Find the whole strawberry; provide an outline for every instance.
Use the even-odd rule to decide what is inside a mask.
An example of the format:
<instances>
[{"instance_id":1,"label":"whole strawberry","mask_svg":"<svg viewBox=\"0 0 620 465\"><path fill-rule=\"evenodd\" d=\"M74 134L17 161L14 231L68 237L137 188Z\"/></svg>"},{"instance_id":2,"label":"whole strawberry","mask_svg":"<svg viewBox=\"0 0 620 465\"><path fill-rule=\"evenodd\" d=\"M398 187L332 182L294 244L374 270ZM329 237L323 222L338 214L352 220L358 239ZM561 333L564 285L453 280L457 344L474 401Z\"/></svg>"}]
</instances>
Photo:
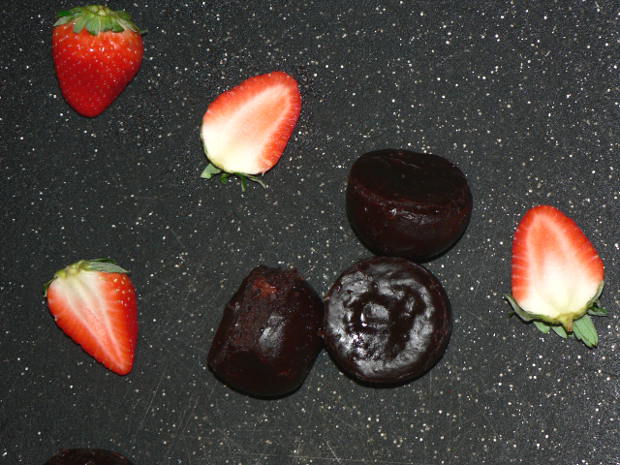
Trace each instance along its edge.
<instances>
[{"instance_id":1,"label":"whole strawberry","mask_svg":"<svg viewBox=\"0 0 620 465\"><path fill-rule=\"evenodd\" d=\"M82 260L70 265L55 273L54 277L46 286L46 295L50 311L59 327L89 354L113 372L122 375L129 373L132 369L138 333L136 291L125 270L106 258L95 260Z\"/></svg>"},{"instance_id":2,"label":"whole strawberry","mask_svg":"<svg viewBox=\"0 0 620 465\"><path fill-rule=\"evenodd\" d=\"M114 11L103 5L91 5L71 9L58 13L58 19L54 25L52 40L52 52L57 76L63 96L70 106L83 116L92 117L99 115L116 99L138 72L143 58L144 50L140 29L133 23L129 14L123 11Z\"/></svg>"}]
</instances>

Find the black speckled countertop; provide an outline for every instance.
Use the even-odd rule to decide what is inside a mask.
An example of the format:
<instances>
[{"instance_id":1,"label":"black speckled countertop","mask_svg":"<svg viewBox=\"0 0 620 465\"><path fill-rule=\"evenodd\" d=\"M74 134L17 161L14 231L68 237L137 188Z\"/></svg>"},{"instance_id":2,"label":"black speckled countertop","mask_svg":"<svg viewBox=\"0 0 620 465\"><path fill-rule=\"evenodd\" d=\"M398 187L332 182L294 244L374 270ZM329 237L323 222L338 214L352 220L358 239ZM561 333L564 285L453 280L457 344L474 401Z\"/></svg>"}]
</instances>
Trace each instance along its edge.
<instances>
[{"instance_id":1,"label":"black speckled countertop","mask_svg":"<svg viewBox=\"0 0 620 465\"><path fill-rule=\"evenodd\" d=\"M15 0L0 21L3 30L0 90L0 153L2 244L0 259L0 464L40 465L61 447L98 447L120 451L139 465L283 465L296 464L459 465L500 464L616 465L620 463L620 105L619 72L620 8L616 0L524 2L390 1L228 2L160 0L114 1L109 6L128 9L141 27L148 30L142 71L111 108L95 119L81 118L66 105L57 87L50 54L50 32L56 10L73 4ZM452 160L466 173L474 194L474 214L468 230L456 247L426 266L442 281L452 301L456 325L446 355L430 373L413 383L391 390L362 387L341 374L323 351L301 390L278 401L260 401L237 394L218 382L206 368L206 355L224 305L248 271L258 264L295 266L322 295L339 272L368 253L357 241L344 216L345 176L353 160L361 153L386 146L431 152ZM509 308L501 296L510 290L510 246L513 229L526 209L544 202L558 207L578 222L598 249L607 267L607 284L601 300L612 316L597 321L602 342L596 350L540 332L508 316ZM254 184L243 194L238 185L204 181L198 177L205 163L197 128L208 103L218 94L249 76L278 69L291 73L300 81L304 101L300 121L279 165L265 176L268 190ZM57 269L79 259L111 256L130 269L139 294L140 339L133 373L118 377L97 364L55 326L42 297L42 286Z\"/></svg>"}]
</instances>

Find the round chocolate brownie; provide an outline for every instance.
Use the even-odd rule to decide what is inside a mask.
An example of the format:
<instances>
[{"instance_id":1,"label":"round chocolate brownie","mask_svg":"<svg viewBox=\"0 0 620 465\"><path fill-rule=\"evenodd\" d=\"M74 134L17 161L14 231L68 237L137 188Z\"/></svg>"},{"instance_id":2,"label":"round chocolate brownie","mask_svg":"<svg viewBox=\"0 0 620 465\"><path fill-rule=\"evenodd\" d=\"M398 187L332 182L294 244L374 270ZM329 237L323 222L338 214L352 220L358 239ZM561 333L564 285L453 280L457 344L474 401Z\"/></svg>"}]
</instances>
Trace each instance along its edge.
<instances>
[{"instance_id":1,"label":"round chocolate brownie","mask_svg":"<svg viewBox=\"0 0 620 465\"><path fill-rule=\"evenodd\" d=\"M117 453L111 451L100 449L62 449L55 455L48 460L44 465L134 465L128 459Z\"/></svg>"},{"instance_id":2,"label":"round chocolate brownie","mask_svg":"<svg viewBox=\"0 0 620 465\"><path fill-rule=\"evenodd\" d=\"M326 348L339 367L347 374L364 383L384 385L395 385L417 378L431 368L442 356L448 343L452 325L449 300L441 284L431 273L421 266L400 257L374 257L355 264L340 275L327 294L324 325L324 337Z\"/></svg>"},{"instance_id":3,"label":"round chocolate brownie","mask_svg":"<svg viewBox=\"0 0 620 465\"><path fill-rule=\"evenodd\" d=\"M323 345L321 335L323 316L323 301L295 269L282 269L259 266L246 277L238 290L227 304L208 355L208 365L217 377L234 389L253 396L266 398L279 397L293 392L301 385Z\"/></svg>"},{"instance_id":4,"label":"round chocolate brownie","mask_svg":"<svg viewBox=\"0 0 620 465\"><path fill-rule=\"evenodd\" d=\"M472 212L472 197L466 178L459 168L444 158L430 154L424 154L401 150L385 149L364 154L355 161L349 173L346 200L347 215L353 229L363 244L376 255L399 256L418 261L425 261L444 252L459 239L467 227Z\"/></svg>"}]
</instances>

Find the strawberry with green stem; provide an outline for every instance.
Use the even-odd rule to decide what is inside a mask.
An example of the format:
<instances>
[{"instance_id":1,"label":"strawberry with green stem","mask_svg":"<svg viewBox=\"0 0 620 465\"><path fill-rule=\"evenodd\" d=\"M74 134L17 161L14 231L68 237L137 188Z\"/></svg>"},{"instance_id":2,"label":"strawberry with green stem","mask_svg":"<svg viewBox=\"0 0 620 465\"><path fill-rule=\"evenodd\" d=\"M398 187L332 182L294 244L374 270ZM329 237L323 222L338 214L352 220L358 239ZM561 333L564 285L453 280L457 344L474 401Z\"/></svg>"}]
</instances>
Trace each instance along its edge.
<instances>
[{"instance_id":1,"label":"strawberry with green stem","mask_svg":"<svg viewBox=\"0 0 620 465\"><path fill-rule=\"evenodd\" d=\"M83 116L94 117L102 113L122 92L138 72L143 58L144 50L140 29L133 23L129 14L123 11L114 11L103 5L90 5L70 9L59 13L52 33L52 52L56 73L62 94L71 107Z\"/></svg>"},{"instance_id":2,"label":"strawberry with green stem","mask_svg":"<svg viewBox=\"0 0 620 465\"><path fill-rule=\"evenodd\" d=\"M608 313L597 305L604 283L604 265L596 250L577 224L559 210L550 206L538 206L529 210L522 219L515 232L512 249L512 295L505 296L517 315L526 322L532 321L537 328L544 333L552 331L565 338L574 337L590 348L598 346L598 334L590 316L603 316Z\"/></svg>"},{"instance_id":3,"label":"strawberry with green stem","mask_svg":"<svg viewBox=\"0 0 620 465\"><path fill-rule=\"evenodd\" d=\"M56 272L52 280L45 285L45 293L49 309L59 327L89 354L113 372L123 376L132 370L138 333L136 291L126 271L111 260L103 259L79 261Z\"/></svg>"},{"instance_id":4,"label":"strawberry with green stem","mask_svg":"<svg viewBox=\"0 0 620 465\"><path fill-rule=\"evenodd\" d=\"M277 71L252 77L220 95L211 103L203 117L201 128L201 136L205 153L210 162L200 176L207 179L220 174L220 180L225 183L233 175L241 179L242 190L246 189L247 180L255 181L265 187L258 175L262 175L273 167L279 160L291 136L301 111L301 97L296 80L284 72Z\"/></svg>"}]
</instances>

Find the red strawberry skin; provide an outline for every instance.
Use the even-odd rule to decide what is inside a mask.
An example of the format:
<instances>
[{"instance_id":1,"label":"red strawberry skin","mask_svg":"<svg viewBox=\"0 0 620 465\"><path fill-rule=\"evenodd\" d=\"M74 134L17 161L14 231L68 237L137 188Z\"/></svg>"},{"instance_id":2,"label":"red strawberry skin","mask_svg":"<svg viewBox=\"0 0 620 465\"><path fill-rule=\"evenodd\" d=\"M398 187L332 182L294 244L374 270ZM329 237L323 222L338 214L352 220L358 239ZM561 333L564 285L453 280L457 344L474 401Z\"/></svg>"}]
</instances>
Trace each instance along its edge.
<instances>
[{"instance_id":1,"label":"red strawberry skin","mask_svg":"<svg viewBox=\"0 0 620 465\"><path fill-rule=\"evenodd\" d=\"M570 330L573 320L582 316L599 294L604 280L604 265L596 250L583 232L573 220L554 207L545 205L532 208L524 216L515 232L512 251L512 295L521 308L530 313L547 317L547 321L561 323Z\"/></svg>"},{"instance_id":2,"label":"red strawberry skin","mask_svg":"<svg viewBox=\"0 0 620 465\"><path fill-rule=\"evenodd\" d=\"M105 31L94 35L85 28L78 33L74 32L73 22L54 26L52 37L52 54L59 85L65 99L80 115L94 117L102 113L121 93L139 71L144 53L143 41L140 33L128 29L121 32Z\"/></svg>"},{"instance_id":3,"label":"red strawberry skin","mask_svg":"<svg viewBox=\"0 0 620 465\"><path fill-rule=\"evenodd\" d=\"M125 272L94 271L89 265L96 261L80 261L56 273L46 292L49 309L59 327L89 354L110 370L120 375L126 375L132 370L138 334L136 291L130 279Z\"/></svg>"},{"instance_id":4,"label":"red strawberry skin","mask_svg":"<svg viewBox=\"0 0 620 465\"><path fill-rule=\"evenodd\" d=\"M206 154L212 164L221 170L230 173L250 175L262 174L271 169L279 161L297 123L301 109L301 97L296 79L286 73L279 71L252 77L217 97L209 106L203 117L201 133Z\"/></svg>"}]
</instances>

